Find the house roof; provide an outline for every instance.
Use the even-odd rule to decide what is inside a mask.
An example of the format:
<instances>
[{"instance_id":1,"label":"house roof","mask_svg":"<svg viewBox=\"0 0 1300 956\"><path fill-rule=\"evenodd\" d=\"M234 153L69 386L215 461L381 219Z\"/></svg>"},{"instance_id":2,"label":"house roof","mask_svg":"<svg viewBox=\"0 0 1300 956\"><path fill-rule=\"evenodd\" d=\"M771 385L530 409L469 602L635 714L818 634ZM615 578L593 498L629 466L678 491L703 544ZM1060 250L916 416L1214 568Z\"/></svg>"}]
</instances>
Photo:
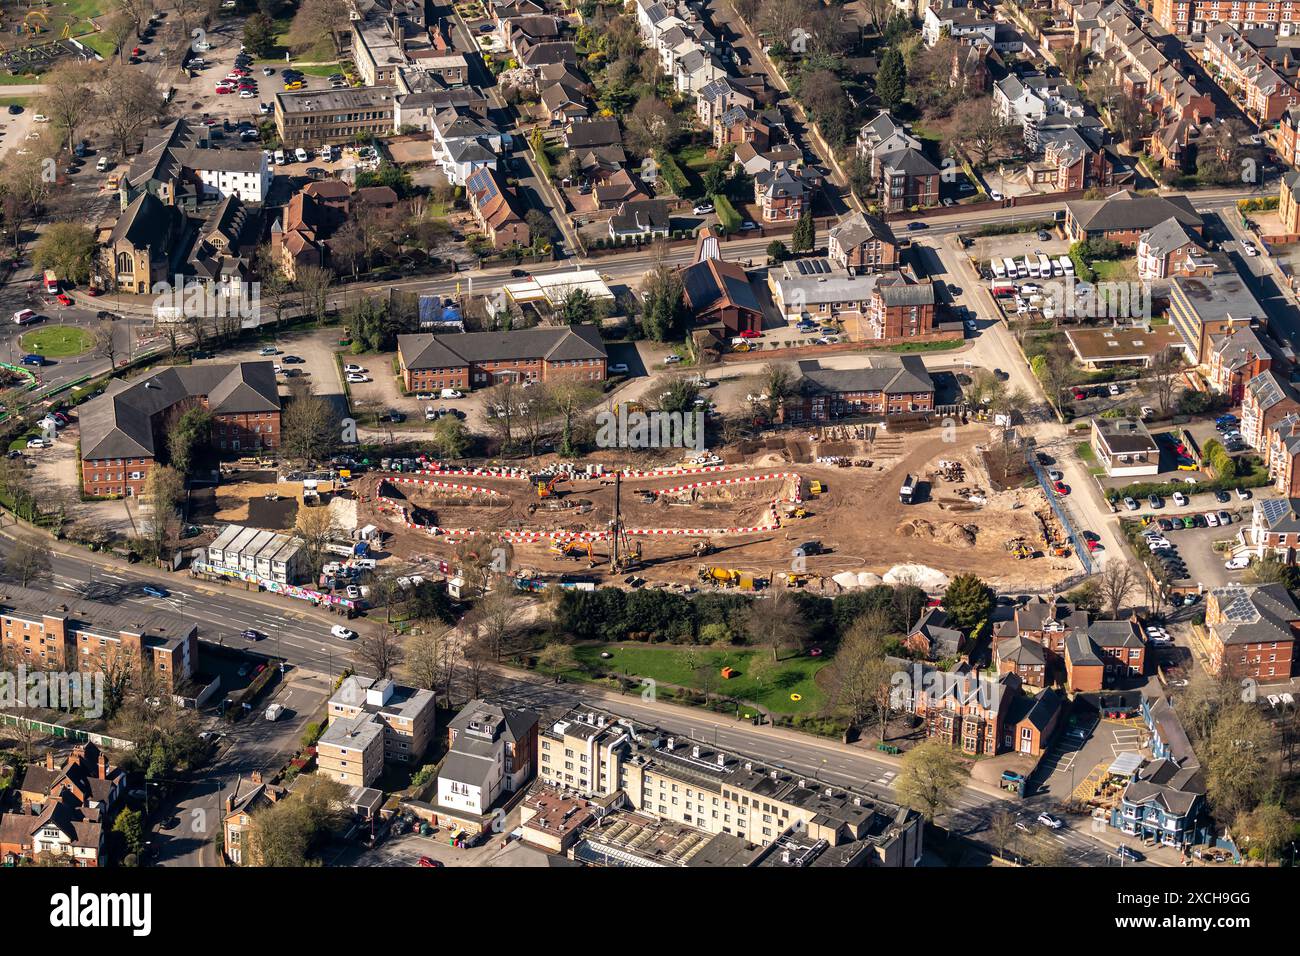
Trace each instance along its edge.
<instances>
[{"instance_id":1,"label":"house roof","mask_svg":"<svg viewBox=\"0 0 1300 956\"><path fill-rule=\"evenodd\" d=\"M1212 590L1211 594L1218 604L1223 620L1211 625L1211 630L1224 645L1255 643L1294 642L1293 622L1300 622L1300 610L1282 583L1274 583L1249 587L1233 583Z\"/></svg>"},{"instance_id":2,"label":"house roof","mask_svg":"<svg viewBox=\"0 0 1300 956\"><path fill-rule=\"evenodd\" d=\"M715 258L706 258L682 269L681 276L685 297L692 310L698 315L726 308L735 308L758 315L762 315L762 307L749 281L748 275L740 265Z\"/></svg>"},{"instance_id":3,"label":"house roof","mask_svg":"<svg viewBox=\"0 0 1300 956\"><path fill-rule=\"evenodd\" d=\"M1086 232L1138 231L1151 229L1172 216L1185 226L1200 228L1205 220L1195 210L1186 196L1138 196L1127 189L1103 200L1079 200L1066 203L1069 216Z\"/></svg>"},{"instance_id":4,"label":"house roof","mask_svg":"<svg viewBox=\"0 0 1300 956\"><path fill-rule=\"evenodd\" d=\"M399 335L398 348L406 367L414 370L459 367L474 363L515 359L542 359L550 361L606 358L607 353L598 330L593 326L578 325L569 327L542 327L504 332L477 332L437 335L429 333Z\"/></svg>"},{"instance_id":5,"label":"house roof","mask_svg":"<svg viewBox=\"0 0 1300 956\"><path fill-rule=\"evenodd\" d=\"M816 360L798 362L805 392L849 393L860 392L879 392L887 394L934 392L934 384L919 355L868 355L868 365L862 368L848 369L822 369Z\"/></svg>"},{"instance_id":6,"label":"house roof","mask_svg":"<svg viewBox=\"0 0 1300 956\"><path fill-rule=\"evenodd\" d=\"M251 361L232 364L211 364L165 368L129 383L116 379L102 395L83 405L80 419L82 459L87 460L155 455L154 417L186 399L206 396L209 410L215 414L235 414L280 411L282 405L272 365L270 361Z\"/></svg>"},{"instance_id":7,"label":"house roof","mask_svg":"<svg viewBox=\"0 0 1300 956\"><path fill-rule=\"evenodd\" d=\"M829 230L829 237L835 239L843 249L848 250L868 241L875 240L894 246L898 244L897 238L887 223L880 219L862 212L855 212L838 223Z\"/></svg>"}]
</instances>

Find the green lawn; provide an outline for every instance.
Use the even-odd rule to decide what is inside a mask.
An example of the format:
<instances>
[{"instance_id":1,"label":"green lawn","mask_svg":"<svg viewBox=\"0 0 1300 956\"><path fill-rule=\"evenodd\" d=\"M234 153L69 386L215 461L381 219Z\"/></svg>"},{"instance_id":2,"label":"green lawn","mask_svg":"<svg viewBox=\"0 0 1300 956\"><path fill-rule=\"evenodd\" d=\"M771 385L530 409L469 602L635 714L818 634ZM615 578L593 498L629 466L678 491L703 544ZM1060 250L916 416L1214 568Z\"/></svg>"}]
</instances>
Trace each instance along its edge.
<instances>
[{"instance_id":1,"label":"green lawn","mask_svg":"<svg viewBox=\"0 0 1300 956\"><path fill-rule=\"evenodd\" d=\"M81 19L90 19L103 14L105 5L103 0L68 0L68 2L57 4L45 12L53 14L60 14Z\"/></svg>"},{"instance_id":2,"label":"green lawn","mask_svg":"<svg viewBox=\"0 0 1300 956\"><path fill-rule=\"evenodd\" d=\"M78 38L81 43L90 48L106 59L113 57L117 51L116 45L111 41L101 34L97 33L92 35Z\"/></svg>"},{"instance_id":3,"label":"green lawn","mask_svg":"<svg viewBox=\"0 0 1300 956\"><path fill-rule=\"evenodd\" d=\"M698 690L702 689L694 668L708 665L717 673L711 691L755 703L772 712L791 715L818 712L826 700L814 680L815 674L829 661L824 657L802 656L782 659L774 676L761 686L748 674L752 660L759 655L770 656L770 650L718 649L695 647L606 644L576 647L576 655L583 664ZM722 680L721 668L729 666L738 673L729 680ZM602 650L611 653L611 659L600 659ZM800 700L792 700L791 695L799 696ZM694 655L695 664L687 659Z\"/></svg>"},{"instance_id":4,"label":"green lawn","mask_svg":"<svg viewBox=\"0 0 1300 956\"><path fill-rule=\"evenodd\" d=\"M21 345L27 352L40 354L49 357L63 357L83 354L90 349L92 342L91 335L81 328L69 326L53 326L26 333L21 337Z\"/></svg>"},{"instance_id":5,"label":"green lawn","mask_svg":"<svg viewBox=\"0 0 1300 956\"><path fill-rule=\"evenodd\" d=\"M713 161L709 156L709 148L705 145L692 145L679 150L675 157L680 165L700 173L704 172L712 165Z\"/></svg>"},{"instance_id":6,"label":"green lawn","mask_svg":"<svg viewBox=\"0 0 1300 956\"><path fill-rule=\"evenodd\" d=\"M941 341L910 343L904 343L888 347L882 350L897 353L930 352L943 351L961 348L966 344L964 339L954 339Z\"/></svg>"},{"instance_id":7,"label":"green lawn","mask_svg":"<svg viewBox=\"0 0 1300 956\"><path fill-rule=\"evenodd\" d=\"M1131 268L1133 261L1129 259L1103 260L1091 262L1091 266L1096 274L1097 281L1126 281L1134 277Z\"/></svg>"},{"instance_id":8,"label":"green lawn","mask_svg":"<svg viewBox=\"0 0 1300 956\"><path fill-rule=\"evenodd\" d=\"M27 107L31 104L32 97L20 96L16 96L6 97L0 96L0 106L7 107L11 105L17 105Z\"/></svg>"},{"instance_id":9,"label":"green lawn","mask_svg":"<svg viewBox=\"0 0 1300 956\"><path fill-rule=\"evenodd\" d=\"M22 75L14 76L7 73L0 73L0 85L31 85L41 83L39 77L32 75Z\"/></svg>"}]
</instances>

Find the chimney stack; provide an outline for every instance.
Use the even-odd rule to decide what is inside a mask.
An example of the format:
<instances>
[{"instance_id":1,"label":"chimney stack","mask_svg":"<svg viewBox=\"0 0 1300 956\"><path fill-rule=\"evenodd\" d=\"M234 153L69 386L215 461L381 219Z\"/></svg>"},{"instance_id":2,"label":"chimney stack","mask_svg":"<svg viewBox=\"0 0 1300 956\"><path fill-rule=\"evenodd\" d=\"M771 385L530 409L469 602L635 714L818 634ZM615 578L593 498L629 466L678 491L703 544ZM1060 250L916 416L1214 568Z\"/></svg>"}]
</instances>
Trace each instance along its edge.
<instances>
[{"instance_id":1,"label":"chimney stack","mask_svg":"<svg viewBox=\"0 0 1300 956\"><path fill-rule=\"evenodd\" d=\"M259 785L263 783L263 778L260 770L253 770L251 773L251 780L255 785Z\"/></svg>"},{"instance_id":2,"label":"chimney stack","mask_svg":"<svg viewBox=\"0 0 1300 956\"><path fill-rule=\"evenodd\" d=\"M52 751L47 751L46 756L46 770L52 771L55 769L54 756Z\"/></svg>"},{"instance_id":3,"label":"chimney stack","mask_svg":"<svg viewBox=\"0 0 1300 956\"><path fill-rule=\"evenodd\" d=\"M107 760L103 753L100 753L98 760L98 779L103 780L107 780Z\"/></svg>"}]
</instances>

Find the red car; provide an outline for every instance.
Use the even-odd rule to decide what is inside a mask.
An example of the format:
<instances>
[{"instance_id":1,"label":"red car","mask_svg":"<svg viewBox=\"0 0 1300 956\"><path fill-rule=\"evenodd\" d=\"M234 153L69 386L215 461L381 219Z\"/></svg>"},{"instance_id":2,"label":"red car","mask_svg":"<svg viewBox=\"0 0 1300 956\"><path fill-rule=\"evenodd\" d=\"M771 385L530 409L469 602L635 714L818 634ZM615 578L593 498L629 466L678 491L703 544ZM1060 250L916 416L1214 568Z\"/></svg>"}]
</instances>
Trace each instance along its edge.
<instances>
[{"instance_id":1,"label":"red car","mask_svg":"<svg viewBox=\"0 0 1300 956\"><path fill-rule=\"evenodd\" d=\"M63 306L73 306L73 301L66 293L61 293L56 296L56 300Z\"/></svg>"},{"instance_id":2,"label":"red car","mask_svg":"<svg viewBox=\"0 0 1300 956\"><path fill-rule=\"evenodd\" d=\"M440 868L444 867L443 863L426 856L424 856L419 859L419 867Z\"/></svg>"},{"instance_id":3,"label":"red car","mask_svg":"<svg viewBox=\"0 0 1300 956\"><path fill-rule=\"evenodd\" d=\"M1064 496L1069 494L1069 487L1062 481L1055 482L1053 487L1057 494Z\"/></svg>"},{"instance_id":4,"label":"red car","mask_svg":"<svg viewBox=\"0 0 1300 956\"><path fill-rule=\"evenodd\" d=\"M1104 550L1104 548L1100 542L1096 540L1086 540L1087 547L1090 553L1100 550Z\"/></svg>"},{"instance_id":5,"label":"red car","mask_svg":"<svg viewBox=\"0 0 1300 956\"><path fill-rule=\"evenodd\" d=\"M747 339L751 339L760 337L761 333L755 330L750 329L739 332L739 337Z\"/></svg>"},{"instance_id":6,"label":"red car","mask_svg":"<svg viewBox=\"0 0 1300 956\"><path fill-rule=\"evenodd\" d=\"M97 297L101 295L101 291L93 287L91 287L86 289L86 294L91 297Z\"/></svg>"},{"instance_id":7,"label":"red car","mask_svg":"<svg viewBox=\"0 0 1300 956\"><path fill-rule=\"evenodd\" d=\"M1073 397L1076 401L1080 401L1086 399L1087 393L1081 389L1075 389L1073 393Z\"/></svg>"},{"instance_id":8,"label":"red car","mask_svg":"<svg viewBox=\"0 0 1300 956\"><path fill-rule=\"evenodd\" d=\"M132 49L131 54L133 56L142 56L142 50L138 45Z\"/></svg>"},{"instance_id":9,"label":"red car","mask_svg":"<svg viewBox=\"0 0 1300 956\"><path fill-rule=\"evenodd\" d=\"M242 67L236 67L231 69L231 74L242 77L250 76L250 71Z\"/></svg>"},{"instance_id":10,"label":"red car","mask_svg":"<svg viewBox=\"0 0 1300 956\"><path fill-rule=\"evenodd\" d=\"M218 94L229 94L234 92L235 88L233 85L220 85L215 88L215 92Z\"/></svg>"}]
</instances>

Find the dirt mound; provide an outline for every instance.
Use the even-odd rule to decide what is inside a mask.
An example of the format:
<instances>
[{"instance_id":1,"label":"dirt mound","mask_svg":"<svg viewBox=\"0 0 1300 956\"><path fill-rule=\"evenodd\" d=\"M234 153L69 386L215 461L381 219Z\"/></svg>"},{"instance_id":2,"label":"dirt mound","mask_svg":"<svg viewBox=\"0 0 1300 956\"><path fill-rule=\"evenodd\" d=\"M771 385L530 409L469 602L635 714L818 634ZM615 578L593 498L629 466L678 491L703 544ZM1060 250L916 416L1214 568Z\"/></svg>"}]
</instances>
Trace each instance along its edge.
<instances>
[{"instance_id":1,"label":"dirt mound","mask_svg":"<svg viewBox=\"0 0 1300 956\"><path fill-rule=\"evenodd\" d=\"M976 544L978 528L972 525L964 525L953 522L943 522L936 524L924 519L917 518L905 520L897 526L896 531L900 536L936 540L961 548L973 548Z\"/></svg>"}]
</instances>

